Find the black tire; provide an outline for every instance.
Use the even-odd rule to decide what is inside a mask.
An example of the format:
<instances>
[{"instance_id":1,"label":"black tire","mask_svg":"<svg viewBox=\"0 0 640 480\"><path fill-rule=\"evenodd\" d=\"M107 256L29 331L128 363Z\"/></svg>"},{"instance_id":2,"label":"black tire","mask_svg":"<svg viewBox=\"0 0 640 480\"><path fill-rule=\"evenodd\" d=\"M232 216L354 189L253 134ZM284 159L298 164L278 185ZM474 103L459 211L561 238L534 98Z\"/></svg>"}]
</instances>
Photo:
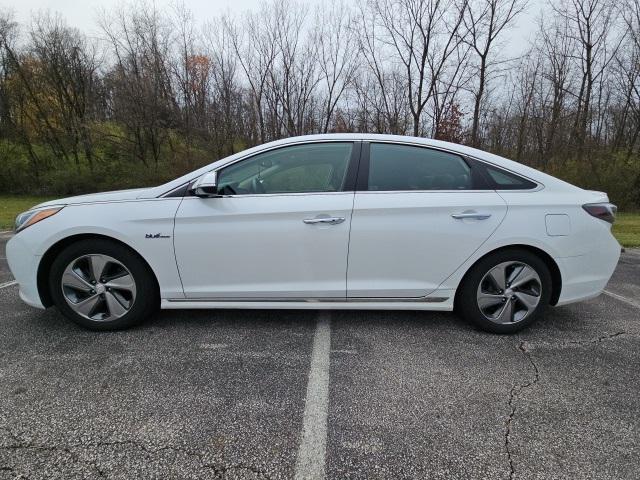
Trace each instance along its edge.
<instances>
[{"instance_id":1,"label":"black tire","mask_svg":"<svg viewBox=\"0 0 640 480\"><path fill-rule=\"evenodd\" d=\"M155 312L159 306L159 294L156 280L151 270L138 254L124 245L105 239L89 239L79 241L70 245L60 252L54 261L50 270L49 283L50 292L54 303L61 313L78 325L91 330L101 331L125 329L141 323ZM63 293L62 282L62 277L65 270L73 261L85 255L105 255L117 260L128 270L135 282L136 294L126 314L116 319L110 320L92 320L81 315L72 309L67 302Z\"/></svg>"},{"instance_id":2,"label":"black tire","mask_svg":"<svg viewBox=\"0 0 640 480\"><path fill-rule=\"evenodd\" d=\"M550 301L552 286L552 279L549 269L544 261L538 256L528 250L517 248L509 248L492 253L482 258L467 272L456 294L455 311L465 320L476 325L480 329L491 333L508 334L515 333L527 327L542 317ZM522 320L511 323L497 323L487 318L478 305L478 289L486 274L504 262L521 262L531 267L539 276L541 287L539 294L539 303Z\"/></svg>"}]
</instances>

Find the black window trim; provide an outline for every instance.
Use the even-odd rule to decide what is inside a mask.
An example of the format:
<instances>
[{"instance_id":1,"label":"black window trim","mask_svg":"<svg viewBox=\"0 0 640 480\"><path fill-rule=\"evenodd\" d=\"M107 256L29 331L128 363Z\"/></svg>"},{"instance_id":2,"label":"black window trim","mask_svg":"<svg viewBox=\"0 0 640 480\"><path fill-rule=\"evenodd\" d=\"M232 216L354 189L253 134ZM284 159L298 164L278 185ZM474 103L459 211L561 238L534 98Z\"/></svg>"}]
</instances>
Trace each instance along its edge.
<instances>
[{"instance_id":1,"label":"black window trim","mask_svg":"<svg viewBox=\"0 0 640 480\"><path fill-rule=\"evenodd\" d=\"M481 173L488 185L490 189L497 191L508 192L529 192L541 189L543 185L537 181L508 169L474 157L469 158L476 166L476 167ZM497 170L502 171L525 181L533 185L531 188L504 188L495 181L487 171L487 166Z\"/></svg>"},{"instance_id":2,"label":"black window trim","mask_svg":"<svg viewBox=\"0 0 640 480\"><path fill-rule=\"evenodd\" d=\"M360 165L362 161L363 141L352 141L352 150L348 165L343 187L339 192L355 192Z\"/></svg>"},{"instance_id":3,"label":"black window trim","mask_svg":"<svg viewBox=\"0 0 640 480\"><path fill-rule=\"evenodd\" d=\"M470 156L463 153L448 149L419 143L377 140L364 140L362 143L362 149L356 184L356 192L384 193L419 192L479 192L494 191L517 192L528 192L535 191L544 187L540 182L505 168L475 157ZM370 162L370 148L373 143L418 147L442 152L457 156L464 161L471 171L472 175L473 188L463 190L459 189L449 190L441 190L437 189L429 190L369 190L368 186L368 182ZM513 189L502 189L497 185L486 171L484 164L516 176L534 184L533 188Z\"/></svg>"},{"instance_id":4,"label":"black window trim","mask_svg":"<svg viewBox=\"0 0 640 480\"><path fill-rule=\"evenodd\" d=\"M177 187L158 196L158 198L181 198L188 194L188 189L192 182L193 181L189 181Z\"/></svg>"},{"instance_id":5,"label":"black window trim","mask_svg":"<svg viewBox=\"0 0 640 480\"><path fill-rule=\"evenodd\" d=\"M368 191L369 164L370 164L370 142L367 141L362 142L360 158L358 171L357 173L356 186L355 191Z\"/></svg>"}]
</instances>

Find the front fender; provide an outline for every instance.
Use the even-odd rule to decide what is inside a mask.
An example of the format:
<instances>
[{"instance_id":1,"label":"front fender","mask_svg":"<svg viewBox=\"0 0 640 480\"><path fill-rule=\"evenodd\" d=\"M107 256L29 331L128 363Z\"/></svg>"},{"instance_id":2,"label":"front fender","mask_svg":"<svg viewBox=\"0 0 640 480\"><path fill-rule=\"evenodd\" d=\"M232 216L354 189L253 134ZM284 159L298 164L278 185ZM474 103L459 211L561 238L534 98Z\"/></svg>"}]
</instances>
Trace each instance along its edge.
<instances>
[{"instance_id":1,"label":"front fender","mask_svg":"<svg viewBox=\"0 0 640 480\"><path fill-rule=\"evenodd\" d=\"M175 215L181 198L158 199L75 205L68 205L55 215L26 229L18 235L34 255L41 258L53 247L66 239L78 235L93 235L112 238L128 246L138 253L149 265L156 277L160 286L161 297L179 298L184 295L175 259L173 243L173 232Z\"/></svg>"}]
</instances>

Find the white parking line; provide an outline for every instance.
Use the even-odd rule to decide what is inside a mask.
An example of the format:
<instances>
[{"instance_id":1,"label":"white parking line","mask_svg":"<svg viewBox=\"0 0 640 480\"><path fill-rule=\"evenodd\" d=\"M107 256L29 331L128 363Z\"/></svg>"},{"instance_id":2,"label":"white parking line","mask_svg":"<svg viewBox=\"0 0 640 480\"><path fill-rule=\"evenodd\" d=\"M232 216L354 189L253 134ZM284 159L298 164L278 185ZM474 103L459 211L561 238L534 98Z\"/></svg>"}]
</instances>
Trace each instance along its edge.
<instances>
[{"instance_id":1,"label":"white parking line","mask_svg":"<svg viewBox=\"0 0 640 480\"><path fill-rule=\"evenodd\" d=\"M604 293L609 296L627 304L636 308L640 308L640 302L627 298L623 296L607 290L604 290Z\"/></svg>"},{"instance_id":2,"label":"white parking line","mask_svg":"<svg viewBox=\"0 0 640 480\"><path fill-rule=\"evenodd\" d=\"M15 281L4 282L6 283L0 283L0 289L3 289L17 284L17 281L13 280Z\"/></svg>"},{"instance_id":3,"label":"white parking line","mask_svg":"<svg viewBox=\"0 0 640 480\"><path fill-rule=\"evenodd\" d=\"M314 336L311 364L307 388L303 421L303 427L295 469L295 480L320 480L325 478L325 465L327 426L329 375L331 334L330 329L330 314L322 311L319 315Z\"/></svg>"}]
</instances>

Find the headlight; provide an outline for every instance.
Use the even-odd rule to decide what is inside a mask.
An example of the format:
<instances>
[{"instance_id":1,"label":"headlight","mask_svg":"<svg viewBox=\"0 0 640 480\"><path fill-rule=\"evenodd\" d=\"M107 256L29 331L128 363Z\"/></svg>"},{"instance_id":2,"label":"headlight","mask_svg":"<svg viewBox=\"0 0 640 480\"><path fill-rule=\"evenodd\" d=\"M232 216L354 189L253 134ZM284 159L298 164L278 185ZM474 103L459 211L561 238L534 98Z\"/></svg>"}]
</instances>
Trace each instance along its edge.
<instances>
[{"instance_id":1,"label":"headlight","mask_svg":"<svg viewBox=\"0 0 640 480\"><path fill-rule=\"evenodd\" d=\"M15 229L16 233L30 226L55 214L60 211L64 207L60 206L61 207L55 207L45 208L34 210L30 210L26 212L19 214L16 218L15 225Z\"/></svg>"}]
</instances>

